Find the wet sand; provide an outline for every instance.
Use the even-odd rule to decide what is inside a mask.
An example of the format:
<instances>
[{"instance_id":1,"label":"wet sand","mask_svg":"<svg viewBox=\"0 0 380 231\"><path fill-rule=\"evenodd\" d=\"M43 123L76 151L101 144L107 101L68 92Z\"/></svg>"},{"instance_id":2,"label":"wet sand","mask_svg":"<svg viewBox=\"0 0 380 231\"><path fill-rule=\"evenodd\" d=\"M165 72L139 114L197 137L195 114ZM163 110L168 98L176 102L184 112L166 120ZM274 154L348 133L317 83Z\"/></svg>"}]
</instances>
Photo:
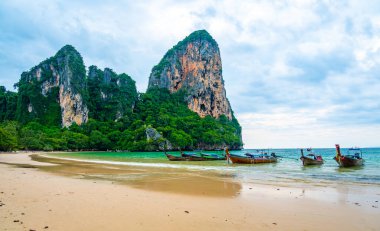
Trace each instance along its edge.
<instances>
[{"instance_id":1,"label":"wet sand","mask_svg":"<svg viewBox=\"0 0 380 231\"><path fill-rule=\"evenodd\" d=\"M0 154L0 230L380 230L379 209L380 191L378 186L356 186L352 185L318 186L300 183L299 187L287 186L283 184L275 185L249 184L240 181L232 175L213 172L202 172L177 169L133 167L129 166L117 167L108 165L88 163L46 158L34 155L32 160L29 153L20 153L16 154Z\"/></svg>"}]
</instances>

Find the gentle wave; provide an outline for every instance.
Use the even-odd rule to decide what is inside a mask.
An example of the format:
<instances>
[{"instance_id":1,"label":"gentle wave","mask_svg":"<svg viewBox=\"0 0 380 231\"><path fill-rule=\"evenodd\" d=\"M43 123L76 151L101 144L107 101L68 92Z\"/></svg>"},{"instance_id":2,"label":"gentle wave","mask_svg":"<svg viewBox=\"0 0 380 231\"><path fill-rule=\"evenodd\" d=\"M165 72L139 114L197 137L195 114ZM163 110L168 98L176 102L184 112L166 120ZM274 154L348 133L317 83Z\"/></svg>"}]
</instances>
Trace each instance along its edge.
<instances>
[{"instance_id":1,"label":"gentle wave","mask_svg":"<svg viewBox=\"0 0 380 231\"><path fill-rule=\"evenodd\" d=\"M231 167L231 168L227 167L211 166L207 166L185 165L172 164L158 163L148 163L134 162L114 161L104 160L94 159L88 160L90 159L81 159L62 157L53 156L41 154L39 155L46 158L52 158L62 160L73 161L87 163L105 164L114 165L130 166L141 167L145 167L166 168L182 169L197 170L220 171L231 171L235 170Z\"/></svg>"}]
</instances>

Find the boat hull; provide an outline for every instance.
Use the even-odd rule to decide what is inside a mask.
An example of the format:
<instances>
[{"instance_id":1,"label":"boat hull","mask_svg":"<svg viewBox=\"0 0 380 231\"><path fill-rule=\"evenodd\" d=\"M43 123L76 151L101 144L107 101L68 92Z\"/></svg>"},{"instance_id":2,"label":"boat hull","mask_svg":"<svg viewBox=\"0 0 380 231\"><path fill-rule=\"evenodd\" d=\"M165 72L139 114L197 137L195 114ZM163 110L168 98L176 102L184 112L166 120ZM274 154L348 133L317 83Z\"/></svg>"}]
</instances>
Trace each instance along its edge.
<instances>
[{"instance_id":1,"label":"boat hull","mask_svg":"<svg viewBox=\"0 0 380 231\"><path fill-rule=\"evenodd\" d=\"M209 155L201 154L201 155L204 159L206 161L221 160L226 160L226 157L224 156L217 156Z\"/></svg>"},{"instance_id":2,"label":"boat hull","mask_svg":"<svg viewBox=\"0 0 380 231\"><path fill-rule=\"evenodd\" d=\"M181 157L175 156L165 153L166 157L171 161L185 161L188 160L184 157Z\"/></svg>"},{"instance_id":3,"label":"boat hull","mask_svg":"<svg viewBox=\"0 0 380 231\"><path fill-rule=\"evenodd\" d=\"M334 158L341 168L342 167L347 167L362 166L364 163L364 161L361 157L360 159L356 158L352 158L344 156L339 156L341 157L334 157Z\"/></svg>"},{"instance_id":4,"label":"boat hull","mask_svg":"<svg viewBox=\"0 0 380 231\"><path fill-rule=\"evenodd\" d=\"M252 158L242 157L230 155L228 156L232 163L237 164L258 164L269 163L273 163L277 162L277 158L272 157L266 158Z\"/></svg>"},{"instance_id":5,"label":"boat hull","mask_svg":"<svg viewBox=\"0 0 380 231\"><path fill-rule=\"evenodd\" d=\"M188 158L192 161L209 161L222 160L226 160L226 157L214 156L215 155L202 154L201 152L200 156L193 154L181 153L181 156L187 158Z\"/></svg>"},{"instance_id":6,"label":"boat hull","mask_svg":"<svg viewBox=\"0 0 380 231\"><path fill-rule=\"evenodd\" d=\"M190 154L182 153L181 151L181 156L184 158L186 158L186 160L193 161L202 161L205 159L202 157L194 154Z\"/></svg>"},{"instance_id":7,"label":"boat hull","mask_svg":"<svg viewBox=\"0 0 380 231\"><path fill-rule=\"evenodd\" d=\"M170 154L166 153L165 154L170 161L211 161L220 160L224 160L227 158L223 157L218 158L212 157L204 157L191 155L185 154L180 155L182 156L174 156Z\"/></svg>"},{"instance_id":8,"label":"boat hull","mask_svg":"<svg viewBox=\"0 0 380 231\"><path fill-rule=\"evenodd\" d=\"M305 157L301 157L300 159L302 162L304 166L311 165L321 165L325 162L322 160L316 160L312 158Z\"/></svg>"}]
</instances>

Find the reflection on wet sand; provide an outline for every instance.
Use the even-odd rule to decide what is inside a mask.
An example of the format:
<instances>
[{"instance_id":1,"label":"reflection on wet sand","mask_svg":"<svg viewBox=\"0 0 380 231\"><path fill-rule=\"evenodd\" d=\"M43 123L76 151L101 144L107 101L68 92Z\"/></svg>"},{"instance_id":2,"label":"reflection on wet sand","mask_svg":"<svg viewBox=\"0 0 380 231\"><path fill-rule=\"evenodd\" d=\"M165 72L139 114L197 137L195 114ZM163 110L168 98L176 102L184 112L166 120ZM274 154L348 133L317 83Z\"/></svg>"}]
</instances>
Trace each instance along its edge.
<instances>
[{"instance_id":1,"label":"reflection on wet sand","mask_svg":"<svg viewBox=\"0 0 380 231\"><path fill-rule=\"evenodd\" d=\"M50 163L55 165L43 166L37 166L39 169L53 173L62 175L94 180L104 180L132 186L140 189L183 194L203 196L222 197L234 197L238 195L242 189L241 183L234 180L234 175L227 173L220 174L216 172L208 171L201 172L182 169L154 168L149 168L137 166L122 166L81 162L51 158L35 155L31 155L32 159L39 162Z\"/></svg>"}]
</instances>

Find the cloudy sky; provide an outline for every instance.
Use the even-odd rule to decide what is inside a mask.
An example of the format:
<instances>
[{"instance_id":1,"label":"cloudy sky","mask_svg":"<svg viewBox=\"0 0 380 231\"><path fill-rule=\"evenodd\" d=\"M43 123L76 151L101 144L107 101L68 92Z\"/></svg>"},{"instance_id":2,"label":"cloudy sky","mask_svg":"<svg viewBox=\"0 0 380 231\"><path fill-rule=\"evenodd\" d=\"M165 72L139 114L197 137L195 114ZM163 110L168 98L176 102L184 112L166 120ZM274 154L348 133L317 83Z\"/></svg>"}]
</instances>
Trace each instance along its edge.
<instances>
[{"instance_id":1,"label":"cloudy sky","mask_svg":"<svg viewBox=\"0 0 380 231\"><path fill-rule=\"evenodd\" d=\"M1 0L0 7L0 84L11 90L22 72L29 69L48 57L53 56L64 44L72 44L83 56L86 66L109 67L119 73L124 72L135 78L139 92L145 92L151 69L161 58L167 50L195 30L206 29L217 41L221 51L227 95L238 119L243 128L243 138L246 148L307 147L332 147L336 143L346 146L380 146L380 2L376 0L320 0L260 0L242 1L228 0L222 1L205 0L119 1L95 0L79 1Z\"/></svg>"}]
</instances>

